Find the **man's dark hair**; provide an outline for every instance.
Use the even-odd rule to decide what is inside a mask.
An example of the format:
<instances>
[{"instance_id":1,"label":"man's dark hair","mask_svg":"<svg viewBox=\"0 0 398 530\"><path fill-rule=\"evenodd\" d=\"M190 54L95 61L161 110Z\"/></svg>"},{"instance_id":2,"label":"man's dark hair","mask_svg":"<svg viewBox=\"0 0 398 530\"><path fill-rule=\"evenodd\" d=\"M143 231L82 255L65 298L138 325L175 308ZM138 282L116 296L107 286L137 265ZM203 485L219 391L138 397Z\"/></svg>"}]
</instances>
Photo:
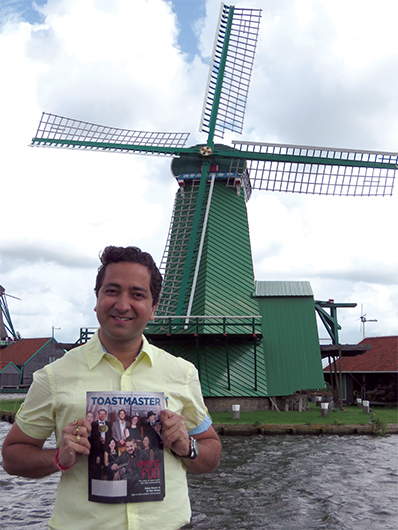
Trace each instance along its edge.
<instances>
[{"instance_id":1,"label":"man's dark hair","mask_svg":"<svg viewBox=\"0 0 398 530\"><path fill-rule=\"evenodd\" d=\"M162 285L162 277L152 257L149 253L141 251L139 248L131 246L127 247L123 247L107 246L100 255L101 266L99 267L96 280L95 291L97 298L104 278L107 266L112 263L127 262L140 264L146 267L149 271L151 280L150 281L150 288L154 306L158 303Z\"/></svg>"}]
</instances>

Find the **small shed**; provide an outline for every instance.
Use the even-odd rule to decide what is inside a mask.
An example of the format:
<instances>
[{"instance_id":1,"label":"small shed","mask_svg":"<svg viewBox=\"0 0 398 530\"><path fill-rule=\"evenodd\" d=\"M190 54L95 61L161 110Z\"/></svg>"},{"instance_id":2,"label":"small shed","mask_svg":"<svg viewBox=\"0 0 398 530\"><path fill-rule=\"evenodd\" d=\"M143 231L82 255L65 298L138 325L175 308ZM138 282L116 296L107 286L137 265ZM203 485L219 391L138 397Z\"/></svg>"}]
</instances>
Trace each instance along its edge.
<instances>
[{"instance_id":1,"label":"small shed","mask_svg":"<svg viewBox=\"0 0 398 530\"><path fill-rule=\"evenodd\" d=\"M0 388L14 388L18 386L21 378L21 372L16 366L13 362L9 362L4 365L3 361L1 361L1 349L0 352Z\"/></svg>"},{"instance_id":2,"label":"small shed","mask_svg":"<svg viewBox=\"0 0 398 530\"><path fill-rule=\"evenodd\" d=\"M325 380L330 383L330 372L336 370L342 374L342 389L343 399L348 403L354 403L357 397L368 400L375 404L380 403L397 403L398 397L397 385L398 379L398 336L386 336L384 337L368 337L359 342L359 346L367 347L365 352L354 356L344 356L324 368Z\"/></svg>"},{"instance_id":3,"label":"small shed","mask_svg":"<svg viewBox=\"0 0 398 530\"><path fill-rule=\"evenodd\" d=\"M262 324L263 344L269 396L285 396L290 395L297 391L324 387L324 381L315 309L314 298L311 286L308 281L256 281L254 295L258 300L260 313L262 317Z\"/></svg>"},{"instance_id":4,"label":"small shed","mask_svg":"<svg viewBox=\"0 0 398 530\"><path fill-rule=\"evenodd\" d=\"M0 387L5 385L10 386L9 380L15 382L17 374L15 368L19 371L19 377L16 386L27 387L33 382L33 373L37 370L63 356L65 352L54 338L31 338L29 339L21 339L0 350Z\"/></svg>"}]
</instances>

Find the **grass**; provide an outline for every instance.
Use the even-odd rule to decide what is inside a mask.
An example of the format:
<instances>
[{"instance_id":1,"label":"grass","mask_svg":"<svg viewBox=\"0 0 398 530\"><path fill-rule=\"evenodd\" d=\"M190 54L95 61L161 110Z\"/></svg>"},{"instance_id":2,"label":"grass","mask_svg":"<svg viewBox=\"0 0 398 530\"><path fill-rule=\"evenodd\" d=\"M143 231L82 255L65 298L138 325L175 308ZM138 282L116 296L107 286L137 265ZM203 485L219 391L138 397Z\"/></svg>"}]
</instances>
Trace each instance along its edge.
<instances>
[{"instance_id":1,"label":"grass","mask_svg":"<svg viewBox=\"0 0 398 530\"><path fill-rule=\"evenodd\" d=\"M321 409L314 403L308 402L308 411L301 412L291 411L287 412L265 411L241 412L239 420L233 420L231 411L210 413L214 424L245 424L257 426L263 424L301 424L305 425L324 424L344 425L349 424L368 424L370 420L381 428L387 424L398 423L398 409L395 407L373 407L371 414L367 414L363 413L362 409L355 406L346 406L343 412L336 408L329 412L327 417L321 416ZM25 398L19 398L17 399L0 401L0 410L8 412L16 412Z\"/></svg>"},{"instance_id":2,"label":"grass","mask_svg":"<svg viewBox=\"0 0 398 530\"><path fill-rule=\"evenodd\" d=\"M17 412L21 404L24 400L24 398L17 398L19 399L5 400L1 400L0 403L0 411L13 412Z\"/></svg>"},{"instance_id":3,"label":"grass","mask_svg":"<svg viewBox=\"0 0 398 530\"><path fill-rule=\"evenodd\" d=\"M336 408L329 412L328 417L321 416L321 409L313 403L308 403L308 411L301 412L291 411L286 412L266 411L241 412L238 420L232 420L232 412L228 411L224 412L216 412L210 413L214 424L247 424L251 425L272 424L304 424L308 425L317 424L335 424L339 425L352 424L368 424L372 415L372 422L383 424L398 423L398 409L395 407L374 407L371 414L367 414L363 413L362 409L355 406L345 406L343 412Z\"/></svg>"}]
</instances>

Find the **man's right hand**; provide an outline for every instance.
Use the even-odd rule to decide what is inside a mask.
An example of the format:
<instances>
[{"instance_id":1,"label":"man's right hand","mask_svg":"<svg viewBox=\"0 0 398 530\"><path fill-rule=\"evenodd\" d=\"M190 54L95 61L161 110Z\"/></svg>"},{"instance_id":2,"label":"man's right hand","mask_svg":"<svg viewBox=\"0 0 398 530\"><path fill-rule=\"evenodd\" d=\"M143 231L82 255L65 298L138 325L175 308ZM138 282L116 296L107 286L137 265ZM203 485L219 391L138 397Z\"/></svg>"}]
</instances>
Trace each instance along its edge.
<instances>
[{"instance_id":1,"label":"man's right hand","mask_svg":"<svg viewBox=\"0 0 398 530\"><path fill-rule=\"evenodd\" d=\"M4 441L2 448L3 462L2 462L4 470L11 475L17 475L29 478L39 478L44 477L59 471L55 461L56 449L42 449L46 440L38 439L28 436L14 423L11 428ZM72 422L65 427L62 432L62 439L58 455L58 462L64 467L72 466L75 462L78 454L88 455L90 451L90 445L88 438L91 431L91 426L85 418L77 421L76 424ZM79 428L76 436L76 430L79 425Z\"/></svg>"},{"instance_id":2,"label":"man's right hand","mask_svg":"<svg viewBox=\"0 0 398 530\"><path fill-rule=\"evenodd\" d=\"M91 446L88 438L91 432L91 425L84 417L68 424L62 431L62 439L58 455L58 461L60 465L67 468L72 466L75 464L78 454L89 455Z\"/></svg>"}]
</instances>

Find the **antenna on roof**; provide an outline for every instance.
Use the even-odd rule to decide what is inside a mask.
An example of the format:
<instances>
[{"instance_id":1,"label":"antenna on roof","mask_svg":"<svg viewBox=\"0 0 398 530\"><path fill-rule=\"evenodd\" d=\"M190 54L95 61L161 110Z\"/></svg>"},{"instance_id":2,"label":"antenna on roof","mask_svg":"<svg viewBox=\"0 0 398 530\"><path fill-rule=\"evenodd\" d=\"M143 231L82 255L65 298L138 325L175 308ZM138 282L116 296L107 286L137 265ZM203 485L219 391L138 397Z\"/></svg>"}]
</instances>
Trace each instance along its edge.
<instances>
[{"instance_id":1,"label":"antenna on roof","mask_svg":"<svg viewBox=\"0 0 398 530\"><path fill-rule=\"evenodd\" d=\"M368 319L366 318L366 314L363 313L363 304L361 304L361 315L359 319L356 319L361 321L361 322L360 326L362 327L363 336L363 340L365 337L365 323L368 322L376 322L379 320L375 319Z\"/></svg>"},{"instance_id":2,"label":"antenna on roof","mask_svg":"<svg viewBox=\"0 0 398 530\"><path fill-rule=\"evenodd\" d=\"M55 332L56 330L60 330L63 328L59 327L55 327L53 323L52 328L52 339L56 338L55 337Z\"/></svg>"}]
</instances>

